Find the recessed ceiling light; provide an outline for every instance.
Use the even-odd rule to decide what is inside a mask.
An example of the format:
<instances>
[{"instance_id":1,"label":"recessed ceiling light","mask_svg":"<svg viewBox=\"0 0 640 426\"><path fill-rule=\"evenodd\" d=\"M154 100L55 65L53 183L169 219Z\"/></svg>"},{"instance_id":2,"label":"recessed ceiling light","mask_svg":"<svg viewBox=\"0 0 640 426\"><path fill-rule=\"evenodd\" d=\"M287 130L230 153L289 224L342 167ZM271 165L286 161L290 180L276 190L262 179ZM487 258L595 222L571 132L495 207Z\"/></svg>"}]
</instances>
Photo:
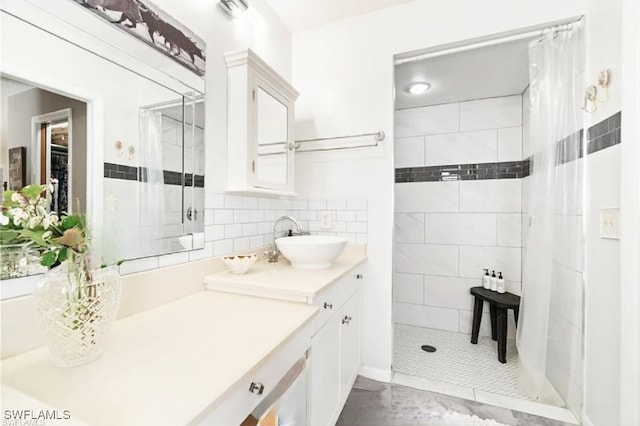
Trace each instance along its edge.
<instances>
[{"instance_id":1,"label":"recessed ceiling light","mask_svg":"<svg viewBox=\"0 0 640 426\"><path fill-rule=\"evenodd\" d=\"M415 95L423 94L431 88L431 84L426 82L414 82L407 85L404 90L408 93Z\"/></svg>"}]
</instances>

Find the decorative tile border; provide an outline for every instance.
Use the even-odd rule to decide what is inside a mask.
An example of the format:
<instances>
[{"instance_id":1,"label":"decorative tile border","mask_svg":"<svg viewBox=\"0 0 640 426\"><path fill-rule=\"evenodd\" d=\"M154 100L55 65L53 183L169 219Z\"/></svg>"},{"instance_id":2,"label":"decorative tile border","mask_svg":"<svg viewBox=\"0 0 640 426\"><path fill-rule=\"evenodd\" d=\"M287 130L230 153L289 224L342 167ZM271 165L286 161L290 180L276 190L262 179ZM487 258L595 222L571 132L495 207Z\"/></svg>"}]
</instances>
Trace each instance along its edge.
<instances>
[{"instance_id":1,"label":"decorative tile border","mask_svg":"<svg viewBox=\"0 0 640 426\"><path fill-rule=\"evenodd\" d=\"M137 167L105 162L104 165L104 177L107 178L147 182L147 167ZM194 187L204 188L204 175L195 175L188 173L183 174L178 172L163 170L164 183L167 185L182 185L183 179L187 187L196 186Z\"/></svg>"},{"instance_id":2,"label":"decorative tile border","mask_svg":"<svg viewBox=\"0 0 640 426\"><path fill-rule=\"evenodd\" d=\"M534 156L530 156L525 160L513 162L506 162L452 165L399 168L395 169L395 183L436 181L473 180L504 179L523 178L529 176L533 170ZM591 154L615 145L621 143L621 111L588 128L587 134L587 155ZM583 157L584 129L581 130L558 141L556 147L556 164L561 165Z\"/></svg>"},{"instance_id":3,"label":"decorative tile border","mask_svg":"<svg viewBox=\"0 0 640 426\"><path fill-rule=\"evenodd\" d=\"M487 163L434 166L403 168L399 168L395 170L395 183L439 181L472 180L507 179L521 178L525 176L525 171L529 173L529 160L518 161Z\"/></svg>"},{"instance_id":4,"label":"decorative tile border","mask_svg":"<svg viewBox=\"0 0 640 426\"><path fill-rule=\"evenodd\" d=\"M587 153L591 154L614 145L621 143L621 112L619 112L591 127L588 132L588 138Z\"/></svg>"}]
</instances>

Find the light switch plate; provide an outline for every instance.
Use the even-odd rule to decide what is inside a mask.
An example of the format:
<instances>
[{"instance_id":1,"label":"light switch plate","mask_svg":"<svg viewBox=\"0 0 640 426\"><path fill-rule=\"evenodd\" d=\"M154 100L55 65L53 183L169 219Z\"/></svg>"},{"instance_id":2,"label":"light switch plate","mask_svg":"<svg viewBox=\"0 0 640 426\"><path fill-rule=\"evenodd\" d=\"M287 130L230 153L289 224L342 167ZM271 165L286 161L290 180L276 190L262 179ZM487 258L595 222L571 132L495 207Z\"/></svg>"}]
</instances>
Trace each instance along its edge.
<instances>
[{"instance_id":1,"label":"light switch plate","mask_svg":"<svg viewBox=\"0 0 640 426\"><path fill-rule=\"evenodd\" d=\"M600 209L600 237L608 239L620 239L619 214L619 209Z\"/></svg>"},{"instance_id":2,"label":"light switch plate","mask_svg":"<svg viewBox=\"0 0 640 426\"><path fill-rule=\"evenodd\" d=\"M320 211L320 229L323 230L330 230L332 225L331 224L331 212L329 211Z\"/></svg>"}]
</instances>

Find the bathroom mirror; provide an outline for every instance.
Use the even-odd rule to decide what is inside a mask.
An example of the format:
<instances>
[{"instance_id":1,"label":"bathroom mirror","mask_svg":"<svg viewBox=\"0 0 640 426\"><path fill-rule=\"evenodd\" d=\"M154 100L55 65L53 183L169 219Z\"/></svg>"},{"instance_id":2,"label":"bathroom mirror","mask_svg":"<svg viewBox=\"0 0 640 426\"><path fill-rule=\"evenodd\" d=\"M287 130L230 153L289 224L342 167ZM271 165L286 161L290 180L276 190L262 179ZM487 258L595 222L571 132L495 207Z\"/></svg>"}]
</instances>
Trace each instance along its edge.
<instances>
[{"instance_id":1,"label":"bathroom mirror","mask_svg":"<svg viewBox=\"0 0 640 426\"><path fill-rule=\"evenodd\" d=\"M288 115L287 106L261 87L257 88L257 160L256 170L258 182L274 185L287 185L288 137Z\"/></svg>"},{"instance_id":2,"label":"bathroom mirror","mask_svg":"<svg viewBox=\"0 0 640 426\"><path fill-rule=\"evenodd\" d=\"M73 201L79 198L78 211L87 213L95 248L107 263L204 247L204 83L203 78L181 67L165 56L103 22L73 2L55 0L40 2L6 0L1 6L2 60L0 64L2 79L2 125L0 151L3 182L18 184L40 183L44 176L51 178L54 171L63 177L65 172L57 169L58 163L67 165L66 193L61 187L58 209L76 212ZM6 108L10 97L20 95L41 101L45 106L24 112L24 117L14 119L19 111ZM67 142L67 163L63 159L63 137ZM20 158L25 167L18 173L16 163ZM14 125L22 130L16 137L13 131ZM10 102L17 105L17 97Z\"/></svg>"}]
</instances>

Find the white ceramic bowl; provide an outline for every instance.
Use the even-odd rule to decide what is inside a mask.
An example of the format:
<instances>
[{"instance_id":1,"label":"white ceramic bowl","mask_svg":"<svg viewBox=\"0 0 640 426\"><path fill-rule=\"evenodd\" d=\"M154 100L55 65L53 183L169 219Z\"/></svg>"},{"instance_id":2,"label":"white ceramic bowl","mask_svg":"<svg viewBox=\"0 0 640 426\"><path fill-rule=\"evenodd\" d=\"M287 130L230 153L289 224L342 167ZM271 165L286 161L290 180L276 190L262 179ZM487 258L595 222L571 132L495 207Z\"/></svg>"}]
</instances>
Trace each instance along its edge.
<instances>
[{"instance_id":1,"label":"white ceramic bowl","mask_svg":"<svg viewBox=\"0 0 640 426\"><path fill-rule=\"evenodd\" d=\"M330 236L319 236L303 236L285 237L276 239L277 246L280 251L291 263L292 267L300 269L321 269L330 268L333 262L343 251L347 243L347 239L342 237Z\"/></svg>"},{"instance_id":2,"label":"white ceramic bowl","mask_svg":"<svg viewBox=\"0 0 640 426\"><path fill-rule=\"evenodd\" d=\"M247 272L257 259L257 254L247 254L243 255L224 256L223 260L232 273L239 274L243 274Z\"/></svg>"}]
</instances>

